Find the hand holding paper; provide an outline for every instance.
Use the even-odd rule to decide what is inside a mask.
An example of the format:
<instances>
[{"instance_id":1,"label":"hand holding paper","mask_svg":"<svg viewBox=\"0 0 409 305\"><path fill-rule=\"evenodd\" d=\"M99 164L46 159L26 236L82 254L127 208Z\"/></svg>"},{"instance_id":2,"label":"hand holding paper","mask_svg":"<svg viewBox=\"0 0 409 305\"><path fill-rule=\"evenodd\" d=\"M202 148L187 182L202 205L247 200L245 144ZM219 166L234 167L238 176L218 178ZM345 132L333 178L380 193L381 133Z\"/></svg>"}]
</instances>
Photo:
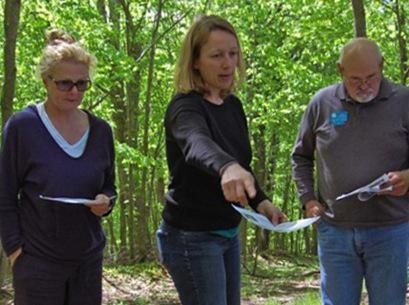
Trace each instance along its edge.
<instances>
[{"instance_id":1,"label":"hand holding paper","mask_svg":"<svg viewBox=\"0 0 409 305\"><path fill-rule=\"evenodd\" d=\"M382 192L382 195L397 196L403 196L407 194L409 190L409 169L404 169L406 170L394 171L388 173L389 180L388 184L394 187L393 188L392 190L388 192Z\"/></svg>"},{"instance_id":2,"label":"hand holding paper","mask_svg":"<svg viewBox=\"0 0 409 305\"><path fill-rule=\"evenodd\" d=\"M383 175L370 183L349 193L345 194L343 194L337 197L336 200L340 200L357 194L359 195L357 196L360 201L367 201L378 193L382 192L391 191L393 190L393 186L389 186L385 187L385 183L389 182L389 178L387 174L383 174Z\"/></svg>"},{"instance_id":3,"label":"hand holding paper","mask_svg":"<svg viewBox=\"0 0 409 305\"><path fill-rule=\"evenodd\" d=\"M279 224L288 220L286 215L279 209L273 205L271 201L267 199L265 199L260 203L258 204L257 209L256 209L259 214L263 215L274 225L275 225Z\"/></svg>"},{"instance_id":4,"label":"hand holding paper","mask_svg":"<svg viewBox=\"0 0 409 305\"><path fill-rule=\"evenodd\" d=\"M106 195L101 193L100 195L99 193L91 203L85 204L90 209L92 213L99 217L103 216L109 212L111 207L111 200L114 198L109 197Z\"/></svg>"}]
</instances>

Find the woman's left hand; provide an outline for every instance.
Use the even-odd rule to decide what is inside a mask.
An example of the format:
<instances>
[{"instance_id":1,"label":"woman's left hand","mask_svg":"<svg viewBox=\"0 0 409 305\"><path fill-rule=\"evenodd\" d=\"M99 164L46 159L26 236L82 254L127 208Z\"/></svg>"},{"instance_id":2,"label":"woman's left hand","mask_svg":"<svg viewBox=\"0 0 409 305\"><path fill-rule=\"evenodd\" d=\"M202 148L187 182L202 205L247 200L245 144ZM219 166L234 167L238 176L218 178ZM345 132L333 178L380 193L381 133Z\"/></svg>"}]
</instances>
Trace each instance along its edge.
<instances>
[{"instance_id":1,"label":"woman's left hand","mask_svg":"<svg viewBox=\"0 0 409 305\"><path fill-rule=\"evenodd\" d=\"M93 201L88 204L84 204L90 208L92 213L93 213L97 216L101 217L105 214L110 210L110 198L104 194L98 194Z\"/></svg>"},{"instance_id":2,"label":"woman's left hand","mask_svg":"<svg viewBox=\"0 0 409 305\"><path fill-rule=\"evenodd\" d=\"M285 221L287 221L287 216L283 213L268 200L264 200L258 205L257 210L258 212L266 217L275 225L279 224Z\"/></svg>"}]
</instances>

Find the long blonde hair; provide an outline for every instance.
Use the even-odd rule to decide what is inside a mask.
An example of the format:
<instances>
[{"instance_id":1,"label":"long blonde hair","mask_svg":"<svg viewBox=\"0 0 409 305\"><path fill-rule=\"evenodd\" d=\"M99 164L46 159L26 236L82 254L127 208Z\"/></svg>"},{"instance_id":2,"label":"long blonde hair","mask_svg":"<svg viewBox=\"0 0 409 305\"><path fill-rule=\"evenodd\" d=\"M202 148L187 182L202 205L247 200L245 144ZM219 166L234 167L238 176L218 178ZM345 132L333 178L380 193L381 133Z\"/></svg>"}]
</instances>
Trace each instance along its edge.
<instances>
[{"instance_id":1,"label":"long blonde hair","mask_svg":"<svg viewBox=\"0 0 409 305\"><path fill-rule=\"evenodd\" d=\"M199 58L202 46L206 43L211 32L217 30L221 30L230 33L236 38L238 46L238 62L231 90L244 80L245 72L245 67L239 40L236 32L232 25L226 20L218 16L212 15L208 16L204 15L200 15L195 20L188 31L183 41L175 71L174 81L176 92L188 93L194 90L198 91L202 93L206 92L205 85L199 71L194 68L195 61ZM226 94L229 92L225 92L221 94Z\"/></svg>"}]
</instances>

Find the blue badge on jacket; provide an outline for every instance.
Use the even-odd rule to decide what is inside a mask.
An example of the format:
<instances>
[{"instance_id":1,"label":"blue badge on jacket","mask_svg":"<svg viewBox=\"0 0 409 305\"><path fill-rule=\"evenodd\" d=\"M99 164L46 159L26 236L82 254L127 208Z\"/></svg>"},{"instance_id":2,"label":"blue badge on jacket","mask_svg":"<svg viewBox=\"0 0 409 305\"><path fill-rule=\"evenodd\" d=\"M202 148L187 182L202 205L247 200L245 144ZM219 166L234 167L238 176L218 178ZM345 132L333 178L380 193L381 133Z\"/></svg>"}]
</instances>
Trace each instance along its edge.
<instances>
[{"instance_id":1,"label":"blue badge on jacket","mask_svg":"<svg viewBox=\"0 0 409 305\"><path fill-rule=\"evenodd\" d=\"M345 124L348 120L348 112L344 110L340 110L331 113L330 122L332 125L336 126L340 126L345 125Z\"/></svg>"}]
</instances>

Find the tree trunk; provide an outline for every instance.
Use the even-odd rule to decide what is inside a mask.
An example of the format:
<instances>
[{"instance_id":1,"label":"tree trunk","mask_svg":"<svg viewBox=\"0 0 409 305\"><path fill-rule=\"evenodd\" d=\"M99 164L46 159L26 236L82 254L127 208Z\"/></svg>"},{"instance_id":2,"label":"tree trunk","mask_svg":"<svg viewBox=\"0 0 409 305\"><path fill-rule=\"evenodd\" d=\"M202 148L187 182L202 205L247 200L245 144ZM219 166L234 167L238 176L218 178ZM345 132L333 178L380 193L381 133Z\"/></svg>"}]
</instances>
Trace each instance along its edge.
<instances>
[{"instance_id":1,"label":"tree trunk","mask_svg":"<svg viewBox=\"0 0 409 305\"><path fill-rule=\"evenodd\" d=\"M150 154L149 149L149 133L152 96L153 83L154 63L156 48L156 42L158 35L158 30L162 15L162 10L163 0L158 0L157 12L154 27L152 32L150 53L149 54L149 58L147 82L147 93L144 108L143 144L143 154L148 158ZM148 224L149 214L149 202L147 202L148 197L147 193L148 177L148 168L146 165L142 170L142 201L138 202L137 232L139 233L138 256L142 259L146 258L150 252L151 246L149 243L149 228Z\"/></svg>"},{"instance_id":2,"label":"tree trunk","mask_svg":"<svg viewBox=\"0 0 409 305\"><path fill-rule=\"evenodd\" d=\"M163 204L159 204L164 202L165 187L163 174L158 171L161 167L160 163L155 161L155 163L151 166L150 171L150 180L149 185L150 193L148 197L148 202L150 202L149 214L150 218L149 228L153 228L153 234L148 234L149 240L149 244L151 245L155 244L153 240L155 236L156 229L160 223L160 210ZM161 160L161 154L163 151L164 145L164 126L161 124L158 131L158 136L155 149L152 155L152 160ZM155 251L151 251L151 254L157 252Z\"/></svg>"},{"instance_id":3,"label":"tree trunk","mask_svg":"<svg viewBox=\"0 0 409 305\"><path fill-rule=\"evenodd\" d=\"M126 142L129 147L136 150L138 146L138 135L139 127L138 123L139 107L140 77L140 69L136 69L133 73L132 80L127 81L126 85L127 97L126 114L127 122L126 127L128 136ZM138 165L132 162L128 166L128 171L127 175L128 181L128 188L129 198L127 207L128 211L128 229L129 253L131 260L135 260L137 256L137 250L138 244L137 240L139 235L137 234L135 221L137 212L136 213L137 192L137 184L136 173ZM141 46L136 40L137 34L129 8L129 4L122 0L119 0L125 15L126 25L125 29L126 43L126 51L128 56L135 59L140 55L141 50Z\"/></svg>"},{"instance_id":4,"label":"tree trunk","mask_svg":"<svg viewBox=\"0 0 409 305\"><path fill-rule=\"evenodd\" d=\"M265 125L260 125L258 129L258 133L254 135L255 150L257 158L254 167L254 173L257 180L262 190L264 190L266 182L266 155L265 138L264 140L265 134ZM261 229L256 231L258 235L258 244L257 246L261 254L269 248L269 243L270 231L268 230ZM274 173L269 173L272 175Z\"/></svg>"},{"instance_id":5,"label":"tree trunk","mask_svg":"<svg viewBox=\"0 0 409 305\"><path fill-rule=\"evenodd\" d=\"M364 4L363 0L352 0L352 5L354 17L354 23L355 37L366 37L366 26L365 13Z\"/></svg>"},{"instance_id":6,"label":"tree trunk","mask_svg":"<svg viewBox=\"0 0 409 305\"><path fill-rule=\"evenodd\" d=\"M0 250L0 292L1 294L1 289L5 283L6 277L7 279L7 275L10 274L10 266L7 258L4 251L2 250Z\"/></svg>"},{"instance_id":7,"label":"tree trunk","mask_svg":"<svg viewBox=\"0 0 409 305\"><path fill-rule=\"evenodd\" d=\"M396 26L398 42L399 44L400 59L401 81L402 84L405 85L409 72L408 62L407 49L407 43L405 35L406 23L405 13L403 5L400 4L400 0L396 0L396 4L394 6L394 12L396 16L395 26Z\"/></svg>"},{"instance_id":8,"label":"tree trunk","mask_svg":"<svg viewBox=\"0 0 409 305\"><path fill-rule=\"evenodd\" d=\"M153 205L157 208L152 213L152 220L153 228L157 229L161 221L161 212L163 205L161 205L165 202L165 198L166 186L165 181L163 175L160 175L156 180L156 186L155 188L156 192L156 196L155 200L160 203L162 204L157 205Z\"/></svg>"},{"instance_id":9,"label":"tree trunk","mask_svg":"<svg viewBox=\"0 0 409 305\"><path fill-rule=\"evenodd\" d=\"M116 159L119 187L119 195L117 200L119 207L120 242L119 256L122 258L126 256L128 244L127 236L128 226L127 226L129 217L127 216L128 210L127 205L130 200L130 195L128 189L129 184L125 165L123 164L122 156L117 155L117 161ZM114 131L115 139L122 144L126 144L127 139L126 128L126 108L123 80L117 79L112 81L114 85L110 90L110 94L114 108L113 119L116 127ZM120 18L118 10L118 6L116 0L109 0L110 21L115 31L119 34L120 32ZM119 51L120 49L120 42L118 34L109 42ZM103 13L104 11L101 7L99 10Z\"/></svg>"},{"instance_id":10,"label":"tree trunk","mask_svg":"<svg viewBox=\"0 0 409 305\"><path fill-rule=\"evenodd\" d=\"M4 52L4 80L1 98L1 109L2 127L13 112L13 102L15 89L16 71L16 66L15 62L16 54L16 43L19 23L21 3L20 0L6 0L4 10L4 31L5 35ZM7 267L7 259L0 245L0 287L2 286L5 279Z\"/></svg>"},{"instance_id":11,"label":"tree trunk","mask_svg":"<svg viewBox=\"0 0 409 305\"><path fill-rule=\"evenodd\" d=\"M282 192L283 199L283 203L281 208L283 213L284 213L290 218L288 219L292 219L292 218L289 214L290 196L290 192L292 183L292 179L290 166L286 166L287 169L288 167L288 173L289 173L286 177L284 183L283 194ZM284 250L282 249L287 249L286 246L286 239L287 241L286 235L282 234L276 234L276 236L274 246L275 250L280 251Z\"/></svg>"},{"instance_id":12,"label":"tree trunk","mask_svg":"<svg viewBox=\"0 0 409 305\"><path fill-rule=\"evenodd\" d=\"M99 14L103 17L105 24L108 20L107 16L106 5L105 0L97 0L97 7Z\"/></svg>"},{"instance_id":13,"label":"tree trunk","mask_svg":"<svg viewBox=\"0 0 409 305\"><path fill-rule=\"evenodd\" d=\"M5 35L4 54L4 79L1 102L2 127L13 112L13 101L15 89L16 71L16 66L15 62L16 54L16 43L20 14L21 0L5 0L4 17L4 31Z\"/></svg>"}]
</instances>

